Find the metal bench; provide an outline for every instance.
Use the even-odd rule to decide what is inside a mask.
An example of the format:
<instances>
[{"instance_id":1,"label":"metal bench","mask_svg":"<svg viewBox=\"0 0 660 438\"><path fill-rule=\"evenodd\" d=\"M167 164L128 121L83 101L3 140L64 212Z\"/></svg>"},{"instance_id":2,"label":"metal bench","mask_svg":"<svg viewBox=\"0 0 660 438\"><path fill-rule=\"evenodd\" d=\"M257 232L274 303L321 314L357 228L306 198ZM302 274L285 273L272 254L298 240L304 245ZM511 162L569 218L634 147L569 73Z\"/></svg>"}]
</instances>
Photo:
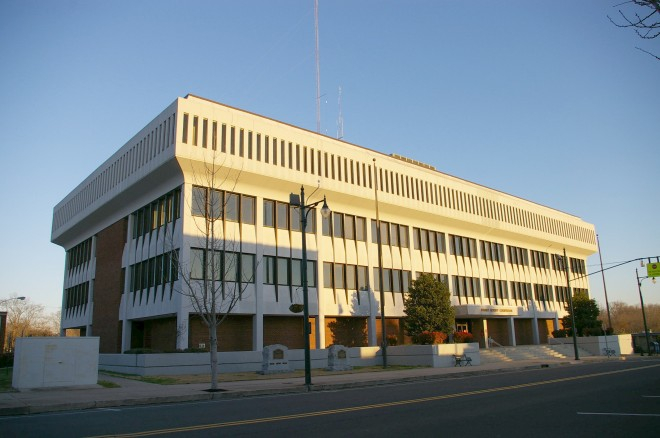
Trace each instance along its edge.
<instances>
[{"instance_id":1,"label":"metal bench","mask_svg":"<svg viewBox=\"0 0 660 438\"><path fill-rule=\"evenodd\" d=\"M472 358L468 357L465 353L461 355L453 355L453 356L455 360L455 367L458 366L462 367L463 366L471 366Z\"/></svg>"}]
</instances>

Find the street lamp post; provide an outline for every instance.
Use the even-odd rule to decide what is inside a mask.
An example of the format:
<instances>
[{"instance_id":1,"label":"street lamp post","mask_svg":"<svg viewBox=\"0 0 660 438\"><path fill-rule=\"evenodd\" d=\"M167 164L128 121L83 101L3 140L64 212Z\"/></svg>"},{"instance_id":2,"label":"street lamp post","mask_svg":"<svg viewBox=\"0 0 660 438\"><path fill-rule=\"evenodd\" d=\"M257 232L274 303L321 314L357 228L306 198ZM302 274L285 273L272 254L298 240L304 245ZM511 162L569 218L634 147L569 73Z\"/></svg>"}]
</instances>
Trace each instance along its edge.
<instances>
[{"instance_id":1,"label":"street lamp post","mask_svg":"<svg viewBox=\"0 0 660 438\"><path fill-rule=\"evenodd\" d=\"M575 316L573 300L570 284L569 271L569 265L567 257L565 247L563 251L563 256L562 263L563 263L566 275L567 286L567 290L569 298L569 302L571 315L572 327L572 333L574 349L575 360L580 360L578 351L577 340L577 333L576 335L577 328L575 322Z\"/></svg>"},{"instance_id":2,"label":"street lamp post","mask_svg":"<svg viewBox=\"0 0 660 438\"><path fill-rule=\"evenodd\" d=\"M10 301L17 300L25 300L26 298L25 296L21 296L19 297L14 297L0 301L0 305L4 305L6 303Z\"/></svg>"},{"instance_id":3,"label":"street lamp post","mask_svg":"<svg viewBox=\"0 0 660 438\"><path fill-rule=\"evenodd\" d=\"M653 281L655 281L655 277L640 277L638 273L638 269L636 267L636 273L638 289L643 319L644 328L648 354L651 355L649 333L645 311L643 298L641 288L641 284L643 279L653 278Z\"/></svg>"},{"instance_id":4,"label":"street lamp post","mask_svg":"<svg viewBox=\"0 0 660 438\"><path fill-rule=\"evenodd\" d=\"M304 346L305 378L305 385L309 388L311 385L311 368L310 345L309 337L311 333L311 328L309 322L309 304L308 291L307 268L307 257L306 238L307 216L310 211L322 202L321 214L325 219L330 216L331 211L327 205L325 197L321 200L305 206L305 199L304 186L301 186L300 196L294 194L290 194L290 204L300 208L300 218L302 238L302 258L301 277L303 288L303 324Z\"/></svg>"}]
</instances>

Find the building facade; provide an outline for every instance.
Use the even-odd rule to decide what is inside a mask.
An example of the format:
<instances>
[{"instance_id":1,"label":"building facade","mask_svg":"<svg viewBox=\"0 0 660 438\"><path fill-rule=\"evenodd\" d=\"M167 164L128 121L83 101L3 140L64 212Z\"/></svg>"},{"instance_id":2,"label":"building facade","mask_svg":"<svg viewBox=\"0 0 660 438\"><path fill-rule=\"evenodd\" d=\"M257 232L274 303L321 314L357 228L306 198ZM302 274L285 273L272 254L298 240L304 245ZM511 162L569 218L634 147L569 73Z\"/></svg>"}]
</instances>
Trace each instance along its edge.
<instances>
[{"instance_id":1,"label":"building facade","mask_svg":"<svg viewBox=\"0 0 660 438\"><path fill-rule=\"evenodd\" d=\"M184 291L187 279L200 270L199 255L204 253L204 216L211 213L224 241L232 243L222 252L224 284L239 284L242 297L218 330L220 351L257 350L274 343L303 348L302 316L289 310L292 304L302 304L302 239L305 234L313 349L334 344L377 345L381 338L380 306L383 296L387 334L403 342L404 293L419 274L428 272L448 284L456 311L457 331L470 330L483 346L488 337L503 345L542 344L564 315L569 296L562 254L567 251L572 288L588 290L585 259L596 251L595 228L578 217L436 171L434 167L395 155L387 155L189 94L176 100L99 167L54 208L52 241L66 250L62 308L62 330L78 329L82 335L100 336L101 352L119 352L138 347L165 350L208 347L208 332ZM305 233L301 232L299 209L290 203L290 193L299 194L304 186L309 204L325 198L333 214L326 218L312 210Z\"/></svg>"}]
</instances>

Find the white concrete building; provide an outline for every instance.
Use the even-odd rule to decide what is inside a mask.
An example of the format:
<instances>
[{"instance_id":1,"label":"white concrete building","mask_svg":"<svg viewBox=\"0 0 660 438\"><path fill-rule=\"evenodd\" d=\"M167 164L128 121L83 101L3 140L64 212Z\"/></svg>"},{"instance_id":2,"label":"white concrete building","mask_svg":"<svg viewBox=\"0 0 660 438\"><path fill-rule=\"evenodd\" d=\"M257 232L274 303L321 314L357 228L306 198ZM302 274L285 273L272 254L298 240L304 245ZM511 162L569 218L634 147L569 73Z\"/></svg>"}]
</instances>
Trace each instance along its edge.
<instances>
[{"instance_id":1,"label":"white concrete building","mask_svg":"<svg viewBox=\"0 0 660 438\"><path fill-rule=\"evenodd\" d=\"M220 350L260 350L266 345L280 343L292 348L303 348L302 317L289 311L291 303L303 303L300 277L302 236L296 207L289 206L289 195L305 187L308 204L326 197L333 216L328 221L313 213L307 236L312 344L316 349L335 343L376 345L380 340L380 287L377 272L379 258L376 240L376 192L381 223L383 282L387 331L402 340L403 296L410 282L421 273L432 273L448 283L456 310L457 330L470 330L483 345L487 336L504 345L543 343L565 313L568 298L565 274L557 262L565 248L569 258L572 279L586 274L585 259L596 251L595 228L578 217L436 171L434 167L395 155L387 155L189 94L176 100L115 153L54 208L52 241L67 250L63 298L62 329L80 329L83 334L101 337L101 352L118 352L137 347L169 350L207 346L207 333L186 297L177 292L182 287L173 255L188 263L200 246L198 201L223 196L225 209L217 223L236 246L230 255L246 288L241 301L219 330ZM220 185L206 183L206 172L212 162L226 180ZM571 281L571 288L588 290L588 280L583 277Z\"/></svg>"}]
</instances>

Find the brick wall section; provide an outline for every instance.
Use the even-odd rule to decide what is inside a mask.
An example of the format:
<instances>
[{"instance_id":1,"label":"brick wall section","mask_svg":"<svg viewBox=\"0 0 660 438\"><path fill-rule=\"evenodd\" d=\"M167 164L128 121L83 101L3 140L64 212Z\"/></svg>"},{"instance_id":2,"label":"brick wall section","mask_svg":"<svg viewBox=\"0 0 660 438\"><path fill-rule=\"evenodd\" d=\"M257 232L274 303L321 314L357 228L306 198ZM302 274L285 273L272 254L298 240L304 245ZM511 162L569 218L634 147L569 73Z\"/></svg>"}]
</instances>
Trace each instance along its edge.
<instances>
[{"instance_id":1,"label":"brick wall section","mask_svg":"<svg viewBox=\"0 0 660 438\"><path fill-rule=\"evenodd\" d=\"M512 344L509 334L508 321L505 319L487 319L487 323L488 331L489 336L502 345L507 346ZM531 325L529 325L530 335L531 340ZM523 342L526 344L531 344L531 342Z\"/></svg>"},{"instance_id":2,"label":"brick wall section","mask_svg":"<svg viewBox=\"0 0 660 438\"><path fill-rule=\"evenodd\" d=\"M363 347L368 345L368 341L367 318L361 317L339 317L335 318L325 318L325 338L326 348L333 344L342 345L348 347Z\"/></svg>"},{"instance_id":3,"label":"brick wall section","mask_svg":"<svg viewBox=\"0 0 660 438\"><path fill-rule=\"evenodd\" d=\"M514 327L516 335L516 345L533 345L532 326L532 319L514 319ZM490 331L490 319L489 321L489 333ZM502 341L502 345L510 345L503 343ZM497 338L496 341L500 342ZM495 337L491 335L493 338Z\"/></svg>"},{"instance_id":4,"label":"brick wall section","mask_svg":"<svg viewBox=\"0 0 660 438\"><path fill-rule=\"evenodd\" d=\"M253 316L249 315L231 315L226 318L218 328L218 352L235 351L250 351L254 348L252 347L253 333ZM209 350L209 332L208 328L198 316L191 315L189 322L189 348L198 348L200 343L205 344L205 348Z\"/></svg>"},{"instance_id":5,"label":"brick wall section","mask_svg":"<svg viewBox=\"0 0 660 438\"><path fill-rule=\"evenodd\" d=\"M293 317L265 316L263 321L264 329L264 346L276 344L281 344L286 346L290 349L304 349L303 324L303 317ZM312 333L310 336L310 348L315 350L315 323L314 318L310 318L310 322L312 326Z\"/></svg>"},{"instance_id":6,"label":"brick wall section","mask_svg":"<svg viewBox=\"0 0 660 438\"><path fill-rule=\"evenodd\" d=\"M96 247L96 270L94 286L94 295L92 329L92 336L100 336L100 353L120 353L121 345L119 309L123 287L122 280L122 255L127 235L127 219L122 219L97 234Z\"/></svg>"},{"instance_id":7,"label":"brick wall section","mask_svg":"<svg viewBox=\"0 0 660 438\"><path fill-rule=\"evenodd\" d=\"M402 345L405 343L406 339L410 340L410 338L405 336L403 324L401 318L387 318L386 316L385 320L386 330L387 336L394 335L396 336L398 341L398 345ZM382 327L381 318L377 316L376 321L376 328L377 344L380 344L382 337Z\"/></svg>"},{"instance_id":8,"label":"brick wall section","mask_svg":"<svg viewBox=\"0 0 660 438\"><path fill-rule=\"evenodd\" d=\"M167 352L176 350L176 346L177 326L175 317L144 321L144 347L160 351Z\"/></svg>"},{"instance_id":9,"label":"brick wall section","mask_svg":"<svg viewBox=\"0 0 660 438\"><path fill-rule=\"evenodd\" d=\"M550 319L538 319L539 341L542 345L548 343L548 339L550 335L554 329L554 321Z\"/></svg>"}]
</instances>

